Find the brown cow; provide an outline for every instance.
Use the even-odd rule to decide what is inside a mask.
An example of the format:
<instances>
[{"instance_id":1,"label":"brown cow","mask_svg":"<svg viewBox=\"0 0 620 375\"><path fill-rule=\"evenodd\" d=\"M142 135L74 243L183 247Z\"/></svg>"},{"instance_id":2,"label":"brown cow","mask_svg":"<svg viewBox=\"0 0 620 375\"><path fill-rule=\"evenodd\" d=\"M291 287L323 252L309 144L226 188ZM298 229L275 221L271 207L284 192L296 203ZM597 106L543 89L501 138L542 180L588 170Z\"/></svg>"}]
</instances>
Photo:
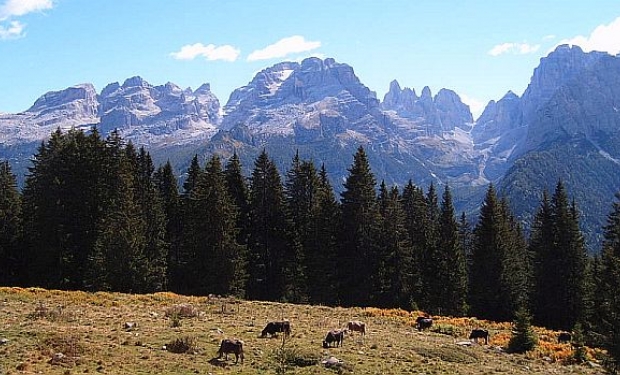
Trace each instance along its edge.
<instances>
[{"instance_id":1,"label":"brown cow","mask_svg":"<svg viewBox=\"0 0 620 375\"><path fill-rule=\"evenodd\" d=\"M236 358L235 364L236 362L237 364L240 358L242 364L244 359L243 348L243 341L236 339L225 339L221 341L221 344L217 354L218 354L218 359L221 359L222 355L225 355L225 360L227 360L228 353L234 353Z\"/></svg>"},{"instance_id":2,"label":"brown cow","mask_svg":"<svg viewBox=\"0 0 620 375\"><path fill-rule=\"evenodd\" d=\"M488 345L489 334L488 330L484 329L473 329L470 334L469 339L472 340L472 339L477 343L479 338L480 339L484 339L485 343L485 345Z\"/></svg>"},{"instance_id":3,"label":"brown cow","mask_svg":"<svg viewBox=\"0 0 620 375\"><path fill-rule=\"evenodd\" d=\"M290 323L287 319L283 321L276 321L268 322L264 329L262 331L260 337L266 337L268 333L271 336L275 336L279 332L283 332L286 336L290 336L291 332L291 328Z\"/></svg>"},{"instance_id":4,"label":"brown cow","mask_svg":"<svg viewBox=\"0 0 620 375\"><path fill-rule=\"evenodd\" d=\"M416 320L416 327L418 331L422 331L431 327L433 322L432 318L428 316L419 316Z\"/></svg>"},{"instance_id":5,"label":"brown cow","mask_svg":"<svg viewBox=\"0 0 620 375\"><path fill-rule=\"evenodd\" d=\"M355 331L359 332L363 335L365 335L366 331L366 327L364 322L355 320L356 321L348 321L347 326L348 330L352 332Z\"/></svg>"},{"instance_id":6,"label":"brown cow","mask_svg":"<svg viewBox=\"0 0 620 375\"><path fill-rule=\"evenodd\" d=\"M572 339L572 334L569 332L560 332L558 336L558 343L569 343Z\"/></svg>"},{"instance_id":7,"label":"brown cow","mask_svg":"<svg viewBox=\"0 0 620 375\"><path fill-rule=\"evenodd\" d=\"M345 329L343 330L332 330L328 332L324 340L323 341L323 348L327 348L332 346L330 345L335 342L336 343L336 347L341 346L344 339L344 334L348 331Z\"/></svg>"}]
</instances>

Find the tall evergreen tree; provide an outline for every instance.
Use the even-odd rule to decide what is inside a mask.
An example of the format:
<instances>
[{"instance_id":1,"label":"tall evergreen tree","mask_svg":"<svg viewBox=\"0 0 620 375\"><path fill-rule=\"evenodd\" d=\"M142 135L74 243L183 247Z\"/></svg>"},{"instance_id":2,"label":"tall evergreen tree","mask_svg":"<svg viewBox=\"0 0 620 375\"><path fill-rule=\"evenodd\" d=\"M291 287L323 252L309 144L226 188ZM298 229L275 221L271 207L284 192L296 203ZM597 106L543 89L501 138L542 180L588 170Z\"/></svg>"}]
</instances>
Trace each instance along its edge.
<instances>
[{"instance_id":1,"label":"tall evergreen tree","mask_svg":"<svg viewBox=\"0 0 620 375\"><path fill-rule=\"evenodd\" d=\"M620 193L616 193L612 210L608 216L606 225L604 228L604 239L601 257L600 268L600 275L596 281L601 285L597 288L598 300L599 304L597 312L600 319L594 327L597 333L602 337L603 345L606 349L610 358L607 364L608 368L615 374L620 368L620 294L617 293L620 288Z\"/></svg>"},{"instance_id":2,"label":"tall evergreen tree","mask_svg":"<svg viewBox=\"0 0 620 375\"><path fill-rule=\"evenodd\" d=\"M247 245L249 229L249 193L247 184L242 172L241 164L236 151L226 164L224 171L229 194L237 208L238 212L236 228L239 228L237 242L242 245Z\"/></svg>"},{"instance_id":3,"label":"tall evergreen tree","mask_svg":"<svg viewBox=\"0 0 620 375\"><path fill-rule=\"evenodd\" d=\"M507 205L498 199L493 184L487 189L487 193L481 207L479 220L474 230L474 242L472 252L472 261L470 279L470 300L471 314L479 318L500 321L510 321L523 298L519 295L515 286L511 284L512 280L527 277L516 272L517 268L508 267L510 260L521 259L518 254L520 250L514 248L514 233L511 228L510 221L510 214L507 210Z\"/></svg>"},{"instance_id":4,"label":"tall evergreen tree","mask_svg":"<svg viewBox=\"0 0 620 375\"><path fill-rule=\"evenodd\" d=\"M503 306L503 310L513 314L521 308L527 309L529 315L530 296L532 285L532 258L528 249L522 228L509 209L509 205L506 199L501 199L501 206L506 222L506 237L504 241L505 244L502 263L502 286L504 298L502 300Z\"/></svg>"},{"instance_id":5,"label":"tall evergreen tree","mask_svg":"<svg viewBox=\"0 0 620 375\"><path fill-rule=\"evenodd\" d=\"M285 266L290 255L284 204L283 189L280 176L274 162L270 160L264 149L256 160L251 179L250 208L250 229L248 246L249 276L247 287L247 294L250 299L267 300L281 300L284 296L287 288L286 279L288 275Z\"/></svg>"},{"instance_id":6,"label":"tall evergreen tree","mask_svg":"<svg viewBox=\"0 0 620 375\"><path fill-rule=\"evenodd\" d=\"M184 243L188 256L185 270L193 282L188 291L193 294L205 295L210 293L224 295L232 294L243 297L245 290L245 268L244 247L239 245L236 241L236 221L237 209L230 198L220 160L218 156L213 156L207 164L204 172L200 176L190 194L191 204L186 213L188 224L183 227L189 231L184 232L183 237L187 239Z\"/></svg>"},{"instance_id":7,"label":"tall evergreen tree","mask_svg":"<svg viewBox=\"0 0 620 375\"><path fill-rule=\"evenodd\" d=\"M22 229L21 202L21 198L18 190L15 176L12 171L8 161L0 161L0 285L15 285L21 281L22 276L25 265L21 261L22 256L19 250Z\"/></svg>"},{"instance_id":8,"label":"tall evergreen tree","mask_svg":"<svg viewBox=\"0 0 620 375\"><path fill-rule=\"evenodd\" d=\"M168 253L170 244L166 240L166 218L162 200L158 192L154 177L154 166L149 153L142 146L135 158L135 171L134 196L146 226L144 235L146 240L144 253L146 260L145 269L144 290L150 292L163 291L167 286L167 275Z\"/></svg>"},{"instance_id":9,"label":"tall evergreen tree","mask_svg":"<svg viewBox=\"0 0 620 375\"><path fill-rule=\"evenodd\" d=\"M51 288L80 289L84 286L86 267L98 233L97 228L103 211L101 207L105 193L102 189L103 170L108 160L105 151L105 145L94 128L89 135L77 130L71 130L66 133L59 130L53 133L48 141L40 146L33 160L33 165L29 170L24 189L24 228L27 241L26 253L29 275L28 284Z\"/></svg>"},{"instance_id":10,"label":"tall evergreen tree","mask_svg":"<svg viewBox=\"0 0 620 375\"><path fill-rule=\"evenodd\" d=\"M178 189L177 180L175 176L170 162L168 160L165 165L158 168L154 175L154 182L156 186L160 200L162 201L164 214L166 222L166 226L164 240L169 246L167 261L167 271L168 288L173 291L178 291L179 267L181 228L181 203Z\"/></svg>"},{"instance_id":11,"label":"tall evergreen tree","mask_svg":"<svg viewBox=\"0 0 620 375\"><path fill-rule=\"evenodd\" d=\"M106 159L107 163L102 171L102 183L105 196L102 202L102 216L97 222L97 238L89 255L87 263L88 267L84 277L86 288L90 290L105 290L125 292L142 293L147 291L145 281L148 277L148 260L145 250L147 240L146 235L147 224L136 198L136 152L131 144L125 148L118 133L113 133L106 141Z\"/></svg>"},{"instance_id":12,"label":"tall evergreen tree","mask_svg":"<svg viewBox=\"0 0 620 375\"><path fill-rule=\"evenodd\" d=\"M308 239L304 248L309 301L314 304L336 305L339 301L339 281L337 275L337 266L336 259L338 252L338 236L341 227L340 216L340 209L327 175L324 164L319 173L319 180L313 198L311 218L308 229Z\"/></svg>"},{"instance_id":13,"label":"tall evergreen tree","mask_svg":"<svg viewBox=\"0 0 620 375\"><path fill-rule=\"evenodd\" d=\"M196 185L203 171L201 169L197 154L195 154L191 161L187 174L187 176L183 184L183 197L188 197L193 189Z\"/></svg>"},{"instance_id":14,"label":"tall evergreen tree","mask_svg":"<svg viewBox=\"0 0 620 375\"><path fill-rule=\"evenodd\" d=\"M368 305L372 298L372 285L376 285L376 274L380 216L378 210L375 190L376 186L375 178L371 171L365 150L360 146L354 156L353 164L348 170L349 174L344 184L344 190L341 194L342 200L341 206L342 212L343 228L341 236L341 251L338 258L343 305L360 306Z\"/></svg>"},{"instance_id":15,"label":"tall evergreen tree","mask_svg":"<svg viewBox=\"0 0 620 375\"><path fill-rule=\"evenodd\" d=\"M471 267L471 259L473 239L473 231L465 213L466 212L462 212L458 224L459 240L465 254L467 267L467 273L469 274Z\"/></svg>"},{"instance_id":16,"label":"tall evergreen tree","mask_svg":"<svg viewBox=\"0 0 620 375\"><path fill-rule=\"evenodd\" d=\"M393 307L410 308L411 286L410 281L412 277L414 264L413 253L413 248L409 240L409 236L405 227L405 221L406 217L398 188L394 187L388 191L383 181L379 193L379 202L382 224L380 239L379 266L377 272L378 276L377 305L387 307Z\"/></svg>"},{"instance_id":17,"label":"tall evergreen tree","mask_svg":"<svg viewBox=\"0 0 620 375\"><path fill-rule=\"evenodd\" d=\"M431 184L426 195L426 206L424 234L424 244L421 255L421 264L423 264L421 275L423 288L422 301L422 308L426 311L434 313L440 313L440 308L443 303L441 296L442 290L447 287L441 283L441 256L439 248L439 228L440 210L437 193L434 184Z\"/></svg>"},{"instance_id":18,"label":"tall evergreen tree","mask_svg":"<svg viewBox=\"0 0 620 375\"><path fill-rule=\"evenodd\" d=\"M578 214L574 204L570 204L563 185L560 180L550 201L544 193L542 203L536 216L530 241L530 248L534 256L535 284L534 317L536 323L553 329L570 330L583 316L583 298L585 291L585 277L587 257L583 238L579 229Z\"/></svg>"},{"instance_id":19,"label":"tall evergreen tree","mask_svg":"<svg viewBox=\"0 0 620 375\"><path fill-rule=\"evenodd\" d=\"M420 308L423 299L422 274L423 256L426 245L426 229L428 225L426 212L427 210L427 203L422 189L415 186L410 179L402 192L402 204L405 215L405 219L404 226L409 237L409 241L412 247L412 256L413 266L409 273L408 279L405 284L409 286L410 295L406 297L407 301L402 300L401 304L404 308L416 310Z\"/></svg>"},{"instance_id":20,"label":"tall evergreen tree","mask_svg":"<svg viewBox=\"0 0 620 375\"><path fill-rule=\"evenodd\" d=\"M441 307L441 313L454 316L462 316L466 314L467 310L467 266L465 253L460 240L459 233L459 226L456 220L450 189L446 185L442 198L438 229L439 234L438 238L437 255L438 271L437 278L440 284L444 287L438 291L440 297L438 307Z\"/></svg>"},{"instance_id":21,"label":"tall evergreen tree","mask_svg":"<svg viewBox=\"0 0 620 375\"><path fill-rule=\"evenodd\" d=\"M173 250L174 258L171 258L168 265L171 271L171 275L174 279L173 284L176 291L182 293L191 293L192 289L195 285L189 270L192 266L192 262L195 255L195 250L199 245L199 239L196 237L200 230L196 227L200 220L200 215L195 207L196 201L193 197L194 191L199 181L204 178L204 172L199 164L198 155L194 155L187 171L187 176L183 184L183 188L180 196L179 219L178 221L180 237L176 248Z\"/></svg>"}]
</instances>

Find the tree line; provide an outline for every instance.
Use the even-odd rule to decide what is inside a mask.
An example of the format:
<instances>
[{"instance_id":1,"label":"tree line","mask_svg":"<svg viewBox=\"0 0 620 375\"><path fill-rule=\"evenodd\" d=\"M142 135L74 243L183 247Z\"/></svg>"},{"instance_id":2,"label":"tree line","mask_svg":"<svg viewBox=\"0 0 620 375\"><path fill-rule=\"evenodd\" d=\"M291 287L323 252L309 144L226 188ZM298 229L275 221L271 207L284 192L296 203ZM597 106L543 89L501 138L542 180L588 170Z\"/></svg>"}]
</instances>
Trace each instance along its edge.
<instances>
[{"instance_id":1,"label":"tree line","mask_svg":"<svg viewBox=\"0 0 620 375\"><path fill-rule=\"evenodd\" d=\"M257 157L250 176L244 176L237 154L225 161L215 154L202 165L196 155L192 160L181 188L169 162L155 169L148 151L123 141L116 132L104 139L95 127L90 132L57 130L37 149L21 192L7 161L0 162L0 284L75 290L143 293L166 291L197 295L232 295L246 299L347 306L372 306L426 311L432 314L460 316L471 315L483 319L511 321L519 310L529 311L535 324L559 330L572 330L578 323L594 340L620 353L620 301L615 292L620 286L620 203L615 203L608 218L603 249L598 256L588 256L579 224L577 203L569 198L560 180L552 193L544 192L528 237L506 201L489 185L474 226L464 213L456 216L450 188L430 185L426 191L411 181L401 188L376 182L363 147L358 148L338 199L324 167L295 155L283 177L265 151Z\"/></svg>"}]
</instances>

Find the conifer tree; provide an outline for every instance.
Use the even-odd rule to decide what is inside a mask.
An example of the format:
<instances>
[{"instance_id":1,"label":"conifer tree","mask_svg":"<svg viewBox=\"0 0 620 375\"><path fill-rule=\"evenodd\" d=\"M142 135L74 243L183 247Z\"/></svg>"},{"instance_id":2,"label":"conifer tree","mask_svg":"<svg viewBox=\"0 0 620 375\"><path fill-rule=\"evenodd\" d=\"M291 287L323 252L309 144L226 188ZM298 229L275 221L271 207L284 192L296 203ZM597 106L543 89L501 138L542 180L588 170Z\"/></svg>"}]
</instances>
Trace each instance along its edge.
<instances>
[{"instance_id":1,"label":"conifer tree","mask_svg":"<svg viewBox=\"0 0 620 375\"><path fill-rule=\"evenodd\" d=\"M193 189L196 185L199 179L202 172L198 158L198 154L195 154L191 161L187 174L187 176L183 184L183 194L182 192L183 197L188 197Z\"/></svg>"},{"instance_id":2,"label":"conifer tree","mask_svg":"<svg viewBox=\"0 0 620 375\"><path fill-rule=\"evenodd\" d=\"M447 287L442 284L441 275L442 260L439 248L439 228L440 210L437 193L434 184L431 184L426 195L426 214L424 232L424 244L421 255L421 264L425 265L421 269L422 283L423 287L422 302L422 308L426 311L434 313L441 313L439 310L443 303L441 293Z\"/></svg>"},{"instance_id":3,"label":"conifer tree","mask_svg":"<svg viewBox=\"0 0 620 375\"><path fill-rule=\"evenodd\" d=\"M466 212L462 212L458 224L459 240L465 254L468 276L471 268L471 259L473 239L473 231L465 213Z\"/></svg>"},{"instance_id":4,"label":"conifer tree","mask_svg":"<svg viewBox=\"0 0 620 375\"><path fill-rule=\"evenodd\" d=\"M402 204L405 216L404 226L409 237L409 242L412 247L412 258L413 266L408 275L408 279L405 283L408 287L411 296L406 297L407 301L403 300L400 302L403 308L416 310L421 307L423 294L421 266L424 264L422 256L426 246L426 227L428 226L426 213L427 209L427 203L422 189L415 186L410 179L402 192Z\"/></svg>"},{"instance_id":5,"label":"conifer tree","mask_svg":"<svg viewBox=\"0 0 620 375\"><path fill-rule=\"evenodd\" d=\"M104 193L101 187L102 173L106 165L105 146L95 128L88 135L73 129L65 133L59 130L53 133L48 141L40 146L27 176L24 191L24 228L27 240L26 253L29 275L28 284L50 288L81 289L84 285L87 262L97 237L97 226L101 218Z\"/></svg>"},{"instance_id":6,"label":"conifer tree","mask_svg":"<svg viewBox=\"0 0 620 375\"><path fill-rule=\"evenodd\" d=\"M236 243L236 221L237 209L230 198L220 160L218 156L214 155L207 164L204 172L200 176L190 194L191 204L188 208L186 219L190 222L184 228L191 230L184 232L183 237L189 239L184 243L188 255L186 271L192 281L190 293L202 295L210 294L227 295L232 294L243 297L245 289L245 269L244 248Z\"/></svg>"},{"instance_id":7,"label":"conifer tree","mask_svg":"<svg viewBox=\"0 0 620 375\"><path fill-rule=\"evenodd\" d=\"M463 316L467 311L467 266L465 253L460 240L459 233L459 226L456 220L450 189L446 185L442 198L438 229L439 234L438 238L437 255L436 262L438 265L438 270L437 281L444 287L438 291L440 297L438 307L441 307L441 313L454 316Z\"/></svg>"},{"instance_id":8,"label":"conifer tree","mask_svg":"<svg viewBox=\"0 0 620 375\"><path fill-rule=\"evenodd\" d=\"M380 250L379 257L377 302L378 306L410 308L411 288L410 282L413 271L413 249L409 240L409 236L405 228L405 214L398 189L394 187L388 191L383 181L379 193L379 204L382 221L382 229L380 239Z\"/></svg>"},{"instance_id":9,"label":"conifer tree","mask_svg":"<svg viewBox=\"0 0 620 375\"><path fill-rule=\"evenodd\" d=\"M503 293L502 303L504 311L511 316L521 308L528 308L528 315L529 313L530 296L532 285L532 259L521 227L509 209L509 205L506 199L501 199L501 208L505 219L506 231L505 243L502 262L502 271L501 282Z\"/></svg>"},{"instance_id":10,"label":"conifer tree","mask_svg":"<svg viewBox=\"0 0 620 375\"><path fill-rule=\"evenodd\" d=\"M174 291L178 291L177 279L180 277L178 267L180 252L181 224L181 203L178 189L177 180L175 176L170 162L168 160L165 165L158 168L154 175L154 182L156 186L160 200L162 201L166 225L164 241L169 245L167 261L167 271L168 289Z\"/></svg>"},{"instance_id":11,"label":"conifer tree","mask_svg":"<svg viewBox=\"0 0 620 375\"><path fill-rule=\"evenodd\" d=\"M18 284L23 273L25 265L22 262L22 256L19 250L22 229L21 202L21 198L18 190L15 176L12 171L8 161L0 161L0 284L5 286Z\"/></svg>"},{"instance_id":12,"label":"conifer tree","mask_svg":"<svg viewBox=\"0 0 620 375\"><path fill-rule=\"evenodd\" d=\"M101 219L97 221L97 237L87 263L88 267L85 273L85 287L89 290L103 290L138 293L147 292L146 281L148 277L148 260L145 250L147 241L146 236L147 225L136 197L136 153L131 143L125 147L118 133L112 133L106 141L106 157L107 165L103 171L102 182L105 196Z\"/></svg>"},{"instance_id":13,"label":"conifer tree","mask_svg":"<svg viewBox=\"0 0 620 375\"><path fill-rule=\"evenodd\" d=\"M516 311L512 336L508 344L508 352L513 353L524 353L535 348L538 343L538 339L531 325L531 317L527 308L522 306Z\"/></svg>"},{"instance_id":14,"label":"conifer tree","mask_svg":"<svg viewBox=\"0 0 620 375\"><path fill-rule=\"evenodd\" d=\"M196 201L193 197L194 191L198 183L203 177L204 172L199 164L198 155L194 155L187 171L187 176L183 184L182 192L180 196L179 219L178 221L180 237L177 245L173 252L174 258L169 259L169 267L175 290L180 293L190 293L190 291L195 285L189 270L192 266L192 260L195 255L195 250L199 245L199 241L196 237L200 229L196 227L199 223L201 219L198 209L195 207Z\"/></svg>"},{"instance_id":15,"label":"conifer tree","mask_svg":"<svg viewBox=\"0 0 620 375\"><path fill-rule=\"evenodd\" d=\"M569 330L583 317L583 299L585 291L585 277L587 256L583 238L579 230L578 215L574 202L570 205L563 184L560 180L550 201L545 193L539 210L536 216L530 243L530 249L534 255L535 289L534 317L537 324L560 330Z\"/></svg>"},{"instance_id":16,"label":"conifer tree","mask_svg":"<svg viewBox=\"0 0 620 375\"><path fill-rule=\"evenodd\" d=\"M226 165L224 170L229 195L230 195L234 204L236 205L238 213L236 227L239 229L237 238L237 242L242 245L247 245L249 228L249 193L247 184L243 175L240 161L238 156L235 152Z\"/></svg>"},{"instance_id":17,"label":"conifer tree","mask_svg":"<svg viewBox=\"0 0 620 375\"><path fill-rule=\"evenodd\" d=\"M167 271L169 244L166 240L166 218L162 201L159 195L154 178L154 166L149 153L142 146L135 158L135 169L134 196L140 213L145 223L145 242L144 255L146 260L145 266L144 291L153 292L161 291L167 288Z\"/></svg>"},{"instance_id":18,"label":"conifer tree","mask_svg":"<svg viewBox=\"0 0 620 375\"><path fill-rule=\"evenodd\" d=\"M470 300L471 314L481 319L504 321L510 320L512 316L512 311L507 311L505 302L504 287L502 282L504 259L506 248L505 242L509 235L504 214L501 203L498 199L493 185L490 184L480 210L479 220L474 230L474 242L472 252L472 261L470 283Z\"/></svg>"},{"instance_id":19,"label":"conifer tree","mask_svg":"<svg viewBox=\"0 0 620 375\"><path fill-rule=\"evenodd\" d=\"M595 329L598 334L602 336L603 345L610 357L607 366L614 374L620 367L620 294L617 293L620 288L620 193L616 193L612 210L608 216L606 225L604 228L604 239L601 257L600 276L597 281L601 284L597 290L599 301L599 305L597 311L600 319L596 324Z\"/></svg>"},{"instance_id":20,"label":"conifer tree","mask_svg":"<svg viewBox=\"0 0 620 375\"><path fill-rule=\"evenodd\" d=\"M346 179L343 192L341 193L342 201L341 205L343 225L340 253L338 257L339 269L339 277L341 284L342 301L345 306L365 306L374 298L371 285L376 285L376 274L380 216L378 210L375 190L376 186L375 178L371 171L365 150L360 146L354 156L353 164L348 170L349 174Z\"/></svg>"},{"instance_id":21,"label":"conifer tree","mask_svg":"<svg viewBox=\"0 0 620 375\"><path fill-rule=\"evenodd\" d=\"M323 164L319 173L318 181L314 195L311 216L308 229L308 240L304 246L309 303L316 304L336 305L339 301L339 281L337 275L337 268L336 257L338 253L338 235L341 227L339 206L328 178L326 170Z\"/></svg>"},{"instance_id":22,"label":"conifer tree","mask_svg":"<svg viewBox=\"0 0 620 375\"><path fill-rule=\"evenodd\" d=\"M251 179L250 187L250 229L248 246L249 274L247 289L248 298L262 300L281 300L284 296L288 285L285 285L287 274L285 267L287 261L286 257L290 256L284 204L283 189L280 176L274 162L270 160L264 149L256 160Z\"/></svg>"}]
</instances>

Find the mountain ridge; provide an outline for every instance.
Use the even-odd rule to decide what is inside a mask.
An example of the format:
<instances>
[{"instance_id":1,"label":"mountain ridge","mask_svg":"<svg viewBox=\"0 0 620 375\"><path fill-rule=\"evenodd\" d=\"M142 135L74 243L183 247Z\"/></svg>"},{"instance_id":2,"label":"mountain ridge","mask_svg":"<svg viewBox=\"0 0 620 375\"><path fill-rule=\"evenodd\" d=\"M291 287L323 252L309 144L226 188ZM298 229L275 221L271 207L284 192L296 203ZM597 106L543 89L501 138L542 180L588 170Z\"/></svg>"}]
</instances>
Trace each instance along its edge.
<instances>
[{"instance_id":1,"label":"mountain ridge","mask_svg":"<svg viewBox=\"0 0 620 375\"><path fill-rule=\"evenodd\" d=\"M366 148L377 180L403 186L409 179L418 185L447 184L454 188L458 209L473 213L480 202L484 188L489 182L500 186L514 202L529 197L523 209L536 210L535 196L552 187L558 179L568 180L568 191L582 197L584 189L592 190L592 186L579 186L582 165L601 166L607 173L600 173L600 191L609 194L617 183L608 171L620 166L620 58L601 52L586 52L575 46L559 46L535 68L529 85L521 96L509 91L500 99L490 101L475 122L469 108L453 90L442 88L434 96L426 85L419 95L393 79L383 101L355 75L353 67L330 58L309 58L299 62L280 62L258 72L248 84L233 91L224 107L204 83L197 90L183 89L171 82L156 86L137 76L109 84L98 94L91 83L82 84L44 94L26 111L16 114L0 114L0 156L25 169L24 155L32 155L37 145L57 128L75 128L87 130L96 125L104 135L116 128L125 139L148 147L157 162L173 159L177 172L183 172L193 154L208 155L216 152L225 157L237 152L246 168L250 168L256 155L265 148L284 172L295 152L325 166L336 188L346 175L350 160L359 144ZM539 170L544 176L535 187L520 180L530 172L522 168L540 169L539 165L553 165L555 169ZM584 210L584 218L604 217L604 204L594 211ZM566 151L563 147L575 147L587 151L587 155ZM567 170L559 166L573 161L577 167ZM603 202L612 202L612 196L596 196ZM517 212L517 216L526 218L533 213ZM560 155L571 158L559 161Z\"/></svg>"}]
</instances>

